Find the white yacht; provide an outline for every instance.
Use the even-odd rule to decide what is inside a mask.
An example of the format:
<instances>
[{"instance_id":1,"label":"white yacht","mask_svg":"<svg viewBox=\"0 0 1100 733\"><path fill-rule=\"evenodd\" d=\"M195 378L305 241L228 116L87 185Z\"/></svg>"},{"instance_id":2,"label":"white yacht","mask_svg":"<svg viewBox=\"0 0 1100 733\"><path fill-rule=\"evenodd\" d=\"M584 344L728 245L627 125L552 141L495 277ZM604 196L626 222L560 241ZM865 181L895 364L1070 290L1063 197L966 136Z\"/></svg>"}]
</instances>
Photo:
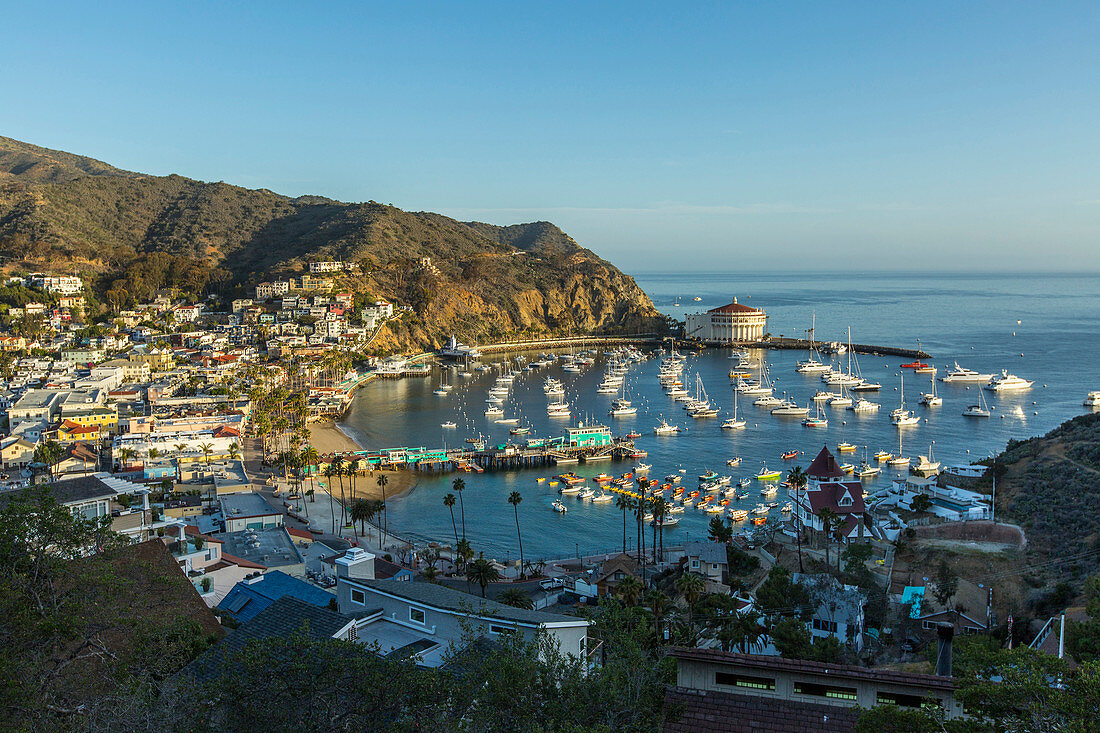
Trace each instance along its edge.
<instances>
[{"instance_id":1,"label":"white yacht","mask_svg":"<svg viewBox=\"0 0 1100 733\"><path fill-rule=\"evenodd\" d=\"M861 398L854 403L847 408L847 409L857 413L869 413L876 412L880 409L880 404Z\"/></svg>"},{"instance_id":2,"label":"white yacht","mask_svg":"<svg viewBox=\"0 0 1100 733\"><path fill-rule=\"evenodd\" d=\"M904 398L904 371L901 375L900 400L900 407L891 413L891 420L894 425L900 427L915 425L919 424L920 420L912 411L906 410ZM907 458L906 463L909 463Z\"/></svg>"},{"instance_id":3,"label":"white yacht","mask_svg":"<svg viewBox=\"0 0 1100 733\"><path fill-rule=\"evenodd\" d=\"M441 423L441 427L445 429L457 429L457 423L453 421L449 421Z\"/></svg>"},{"instance_id":4,"label":"white yacht","mask_svg":"<svg viewBox=\"0 0 1100 733\"><path fill-rule=\"evenodd\" d=\"M632 405L631 401L624 399L617 399L612 402L612 406L609 415L613 417L620 417L637 415L637 408Z\"/></svg>"},{"instance_id":5,"label":"white yacht","mask_svg":"<svg viewBox=\"0 0 1100 733\"><path fill-rule=\"evenodd\" d=\"M939 381L946 383L987 382L993 378L994 374L983 374L973 370L961 367L956 361L953 366L947 369L944 376L940 377Z\"/></svg>"},{"instance_id":6,"label":"white yacht","mask_svg":"<svg viewBox=\"0 0 1100 733\"><path fill-rule=\"evenodd\" d=\"M737 393L734 391L734 408L732 417L729 418L723 422L722 427L724 429L744 429L747 425L747 421L738 417L738 406Z\"/></svg>"},{"instance_id":7,"label":"white yacht","mask_svg":"<svg viewBox=\"0 0 1100 733\"><path fill-rule=\"evenodd\" d=\"M1002 370L1001 375L994 375L985 386L985 389L996 392L1001 391L1018 391L1032 388L1033 382L1008 373L1007 370Z\"/></svg>"},{"instance_id":8,"label":"white yacht","mask_svg":"<svg viewBox=\"0 0 1100 733\"><path fill-rule=\"evenodd\" d=\"M918 455L918 459L916 464L911 466L911 471L918 476L929 476L939 473L941 466L941 462L935 460L930 446L928 455Z\"/></svg>"},{"instance_id":9,"label":"white yacht","mask_svg":"<svg viewBox=\"0 0 1100 733\"><path fill-rule=\"evenodd\" d=\"M828 403L833 398L843 396L837 393L823 390L818 390L815 394L812 399L815 402L823 402Z\"/></svg>"},{"instance_id":10,"label":"white yacht","mask_svg":"<svg viewBox=\"0 0 1100 733\"><path fill-rule=\"evenodd\" d=\"M982 390L977 390L979 398L978 404L969 405L962 413L963 416L972 417L985 417L987 418L991 416L991 412L985 402Z\"/></svg>"},{"instance_id":11,"label":"white yacht","mask_svg":"<svg viewBox=\"0 0 1100 733\"><path fill-rule=\"evenodd\" d=\"M1091 407L1100 407L1100 390L1089 392L1084 401L1082 406Z\"/></svg>"},{"instance_id":12,"label":"white yacht","mask_svg":"<svg viewBox=\"0 0 1100 733\"><path fill-rule=\"evenodd\" d=\"M771 410L771 414L777 416L795 416L804 417L809 414L809 407L802 407L793 401L789 401Z\"/></svg>"},{"instance_id":13,"label":"white yacht","mask_svg":"<svg viewBox=\"0 0 1100 733\"><path fill-rule=\"evenodd\" d=\"M785 401L771 394L758 398L753 403L754 405L762 407L774 407L783 404Z\"/></svg>"},{"instance_id":14,"label":"white yacht","mask_svg":"<svg viewBox=\"0 0 1100 733\"><path fill-rule=\"evenodd\" d=\"M670 435L679 433L681 429L679 426L669 424L666 420L661 420L660 424L654 428L654 433L657 435Z\"/></svg>"}]
</instances>

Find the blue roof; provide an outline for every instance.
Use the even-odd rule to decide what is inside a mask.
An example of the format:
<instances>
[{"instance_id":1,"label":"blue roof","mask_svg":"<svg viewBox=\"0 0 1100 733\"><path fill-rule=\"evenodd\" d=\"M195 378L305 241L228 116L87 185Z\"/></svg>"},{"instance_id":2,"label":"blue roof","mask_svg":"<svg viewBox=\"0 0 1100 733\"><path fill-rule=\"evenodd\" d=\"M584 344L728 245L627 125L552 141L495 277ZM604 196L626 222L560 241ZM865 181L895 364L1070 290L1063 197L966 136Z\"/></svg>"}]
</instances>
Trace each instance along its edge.
<instances>
[{"instance_id":1,"label":"blue roof","mask_svg":"<svg viewBox=\"0 0 1100 733\"><path fill-rule=\"evenodd\" d=\"M247 622L284 596L289 596L317 606L327 607L335 595L304 581L277 570L272 570L252 582L242 581L236 584L216 607L241 623Z\"/></svg>"}]
</instances>

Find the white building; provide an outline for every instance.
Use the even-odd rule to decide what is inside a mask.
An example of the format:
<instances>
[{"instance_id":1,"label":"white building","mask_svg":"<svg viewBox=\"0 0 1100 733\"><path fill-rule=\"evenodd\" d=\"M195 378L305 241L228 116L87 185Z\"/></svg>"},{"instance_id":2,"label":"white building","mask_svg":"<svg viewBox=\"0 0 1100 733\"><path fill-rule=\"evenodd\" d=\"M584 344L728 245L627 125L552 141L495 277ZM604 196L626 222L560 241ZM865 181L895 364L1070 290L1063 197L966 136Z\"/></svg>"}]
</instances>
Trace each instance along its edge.
<instances>
[{"instance_id":1,"label":"white building","mask_svg":"<svg viewBox=\"0 0 1100 733\"><path fill-rule=\"evenodd\" d=\"M739 303L735 297L732 303L702 313L686 314L685 337L696 339L706 342L727 343L757 341L764 337L767 317L765 312Z\"/></svg>"},{"instance_id":2,"label":"white building","mask_svg":"<svg viewBox=\"0 0 1100 733\"><path fill-rule=\"evenodd\" d=\"M311 274L336 272L344 270L344 263L337 261L323 261L321 262L313 262L309 263L309 269Z\"/></svg>"},{"instance_id":3,"label":"white building","mask_svg":"<svg viewBox=\"0 0 1100 733\"><path fill-rule=\"evenodd\" d=\"M32 287L36 287L46 291L63 295L73 295L82 291L83 287L81 278L73 276L52 276L41 274L32 274L29 281Z\"/></svg>"}]
</instances>

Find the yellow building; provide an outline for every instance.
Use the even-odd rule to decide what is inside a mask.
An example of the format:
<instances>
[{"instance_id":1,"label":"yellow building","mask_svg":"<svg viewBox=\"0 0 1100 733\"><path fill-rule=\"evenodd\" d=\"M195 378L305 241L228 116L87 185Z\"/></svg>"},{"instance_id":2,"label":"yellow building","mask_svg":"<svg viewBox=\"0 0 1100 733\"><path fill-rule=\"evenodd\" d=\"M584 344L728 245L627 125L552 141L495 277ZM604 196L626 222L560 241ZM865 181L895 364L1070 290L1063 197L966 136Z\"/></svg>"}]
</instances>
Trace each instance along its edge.
<instances>
[{"instance_id":1,"label":"yellow building","mask_svg":"<svg viewBox=\"0 0 1100 733\"><path fill-rule=\"evenodd\" d=\"M98 427L105 431L116 434L118 421L117 410L113 409L96 409L85 412L73 414L63 414L63 420L70 422L83 427Z\"/></svg>"}]
</instances>

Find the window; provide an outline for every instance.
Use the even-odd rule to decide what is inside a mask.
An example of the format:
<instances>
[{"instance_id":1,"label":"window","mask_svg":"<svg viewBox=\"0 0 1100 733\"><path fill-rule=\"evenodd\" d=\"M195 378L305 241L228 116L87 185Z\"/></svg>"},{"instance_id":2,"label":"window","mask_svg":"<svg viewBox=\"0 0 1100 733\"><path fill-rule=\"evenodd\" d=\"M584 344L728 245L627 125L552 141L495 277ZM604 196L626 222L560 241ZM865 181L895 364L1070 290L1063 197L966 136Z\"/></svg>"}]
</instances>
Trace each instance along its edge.
<instances>
[{"instance_id":1,"label":"window","mask_svg":"<svg viewBox=\"0 0 1100 733\"><path fill-rule=\"evenodd\" d=\"M502 625L494 624L490 624L489 630L491 634L499 635L516 631L514 627Z\"/></svg>"},{"instance_id":2,"label":"window","mask_svg":"<svg viewBox=\"0 0 1100 733\"><path fill-rule=\"evenodd\" d=\"M727 686L775 691L775 679L730 673L715 672L715 684Z\"/></svg>"},{"instance_id":3,"label":"window","mask_svg":"<svg viewBox=\"0 0 1100 733\"><path fill-rule=\"evenodd\" d=\"M796 682L794 688L795 693L811 696L855 701L857 698L857 692L856 688L842 687L805 682Z\"/></svg>"},{"instance_id":4,"label":"window","mask_svg":"<svg viewBox=\"0 0 1100 733\"><path fill-rule=\"evenodd\" d=\"M917 695L879 691L876 696L876 703L896 705L903 707L918 708L928 707L935 708L940 706L940 701L933 698L927 698Z\"/></svg>"},{"instance_id":5,"label":"window","mask_svg":"<svg viewBox=\"0 0 1100 733\"><path fill-rule=\"evenodd\" d=\"M364 591L357 589L352 588L350 591L350 598L351 602L360 605L365 605L365 595Z\"/></svg>"},{"instance_id":6,"label":"window","mask_svg":"<svg viewBox=\"0 0 1100 733\"><path fill-rule=\"evenodd\" d=\"M699 568L700 564L698 559L692 559L691 564L692 568L695 569Z\"/></svg>"},{"instance_id":7,"label":"window","mask_svg":"<svg viewBox=\"0 0 1100 733\"><path fill-rule=\"evenodd\" d=\"M420 609L410 607L409 612L409 617L410 621L420 624L424 624L426 619L425 612Z\"/></svg>"},{"instance_id":8,"label":"window","mask_svg":"<svg viewBox=\"0 0 1100 733\"><path fill-rule=\"evenodd\" d=\"M830 633L836 633L838 627L836 622L815 618L812 620L812 626L814 630Z\"/></svg>"}]
</instances>

